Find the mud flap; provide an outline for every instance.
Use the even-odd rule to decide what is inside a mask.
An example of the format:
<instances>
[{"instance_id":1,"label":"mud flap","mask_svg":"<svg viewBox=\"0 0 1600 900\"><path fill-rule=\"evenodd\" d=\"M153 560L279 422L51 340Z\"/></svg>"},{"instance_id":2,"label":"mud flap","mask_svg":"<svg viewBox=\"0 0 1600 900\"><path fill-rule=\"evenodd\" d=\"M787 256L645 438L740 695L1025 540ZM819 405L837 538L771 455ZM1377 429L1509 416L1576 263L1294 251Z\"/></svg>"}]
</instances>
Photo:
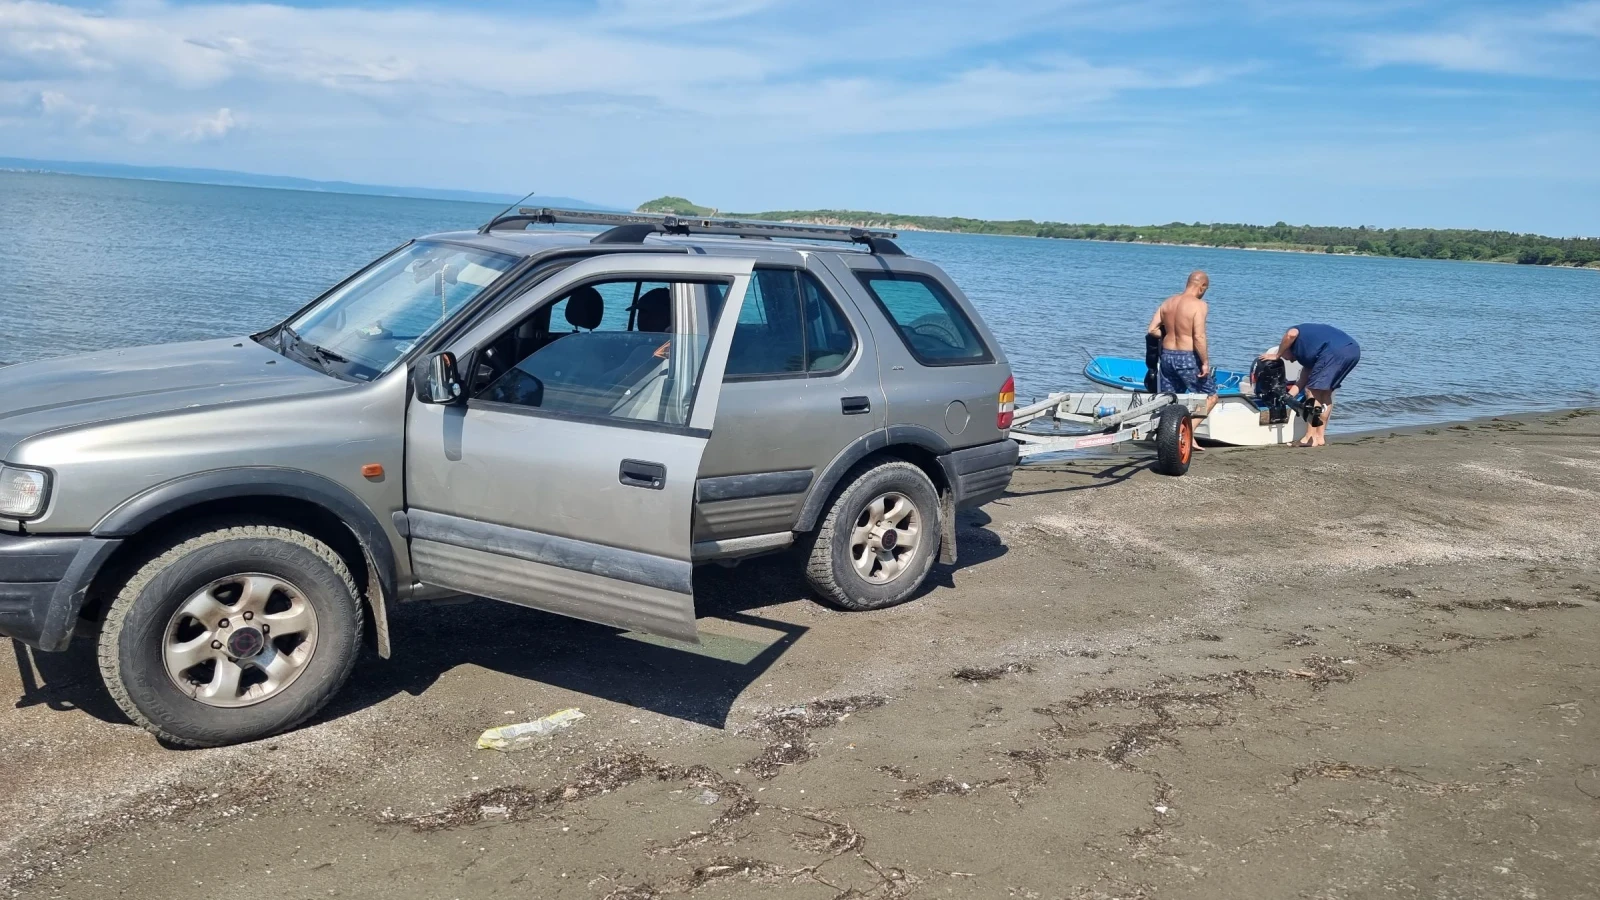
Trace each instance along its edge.
<instances>
[{"instance_id":1,"label":"mud flap","mask_svg":"<svg viewBox=\"0 0 1600 900\"><path fill-rule=\"evenodd\" d=\"M953 566L957 561L956 526L956 504L953 490L947 488L940 493L940 514L941 526L939 563Z\"/></svg>"},{"instance_id":2,"label":"mud flap","mask_svg":"<svg viewBox=\"0 0 1600 900\"><path fill-rule=\"evenodd\" d=\"M367 568L367 586L366 599L370 610L376 641L376 647L379 657L383 659L391 658L391 647L386 605L386 599L379 574L370 554L364 551Z\"/></svg>"}]
</instances>

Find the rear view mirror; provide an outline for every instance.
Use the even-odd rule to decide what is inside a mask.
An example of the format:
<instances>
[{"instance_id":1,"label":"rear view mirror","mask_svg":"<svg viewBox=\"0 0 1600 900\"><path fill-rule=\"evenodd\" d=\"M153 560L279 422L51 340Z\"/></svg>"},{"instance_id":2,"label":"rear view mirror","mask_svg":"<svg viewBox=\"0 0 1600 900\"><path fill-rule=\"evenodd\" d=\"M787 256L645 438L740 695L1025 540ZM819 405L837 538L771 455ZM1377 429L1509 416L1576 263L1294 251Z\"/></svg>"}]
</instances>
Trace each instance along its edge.
<instances>
[{"instance_id":1,"label":"rear view mirror","mask_svg":"<svg viewBox=\"0 0 1600 900\"><path fill-rule=\"evenodd\" d=\"M429 356L422 367L418 370L416 386L416 399L421 403L441 405L455 404L463 397L463 387L458 373L455 355L446 351Z\"/></svg>"}]
</instances>

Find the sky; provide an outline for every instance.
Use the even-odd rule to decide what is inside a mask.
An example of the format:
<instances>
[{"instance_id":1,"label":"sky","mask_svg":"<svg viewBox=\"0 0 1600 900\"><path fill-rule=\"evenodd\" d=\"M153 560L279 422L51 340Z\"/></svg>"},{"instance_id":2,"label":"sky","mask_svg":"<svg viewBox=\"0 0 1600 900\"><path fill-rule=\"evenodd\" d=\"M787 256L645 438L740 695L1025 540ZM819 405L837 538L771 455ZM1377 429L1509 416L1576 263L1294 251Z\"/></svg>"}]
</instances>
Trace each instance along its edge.
<instances>
[{"instance_id":1,"label":"sky","mask_svg":"<svg viewBox=\"0 0 1600 900\"><path fill-rule=\"evenodd\" d=\"M472 4L68 2L0 0L0 156L218 168L329 180L569 196L628 207L667 193L727 211L818 208L1136 224L1188 221L1481 228L1600 236L1600 0L1437 2L1426 0L1010 0L937 4L928 0L491 0Z\"/></svg>"}]
</instances>

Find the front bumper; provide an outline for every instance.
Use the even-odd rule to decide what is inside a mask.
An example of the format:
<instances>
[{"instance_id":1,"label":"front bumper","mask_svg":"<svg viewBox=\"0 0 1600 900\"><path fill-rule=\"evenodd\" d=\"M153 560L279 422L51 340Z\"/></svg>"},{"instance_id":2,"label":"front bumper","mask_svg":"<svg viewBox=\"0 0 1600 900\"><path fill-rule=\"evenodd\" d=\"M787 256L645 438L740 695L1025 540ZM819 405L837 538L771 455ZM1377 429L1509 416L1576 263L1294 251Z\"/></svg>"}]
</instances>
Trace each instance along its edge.
<instances>
[{"instance_id":1,"label":"front bumper","mask_svg":"<svg viewBox=\"0 0 1600 900\"><path fill-rule=\"evenodd\" d=\"M42 650L54 651L66 649L93 578L120 541L81 536L20 535L0 533L0 633Z\"/></svg>"}]
</instances>

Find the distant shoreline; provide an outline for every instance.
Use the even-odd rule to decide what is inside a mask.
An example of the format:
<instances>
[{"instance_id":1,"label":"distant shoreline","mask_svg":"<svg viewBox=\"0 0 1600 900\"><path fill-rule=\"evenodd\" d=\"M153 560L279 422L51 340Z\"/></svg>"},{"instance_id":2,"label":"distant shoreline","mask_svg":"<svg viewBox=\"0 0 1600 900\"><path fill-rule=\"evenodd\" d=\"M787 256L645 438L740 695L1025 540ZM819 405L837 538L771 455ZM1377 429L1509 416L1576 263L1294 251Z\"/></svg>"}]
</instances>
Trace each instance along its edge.
<instances>
[{"instance_id":1,"label":"distant shoreline","mask_svg":"<svg viewBox=\"0 0 1600 900\"><path fill-rule=\"evenodd\" d=\"M1280 247L1231 246L1170 241L1157 241L1143 240L1127 241L1090 238L1051 237L1027 235L994 234L982 236L1089 242L1107 244L1161 246L1294 254L1403 260L1430 262L1453 262L1479 264L1523 266L1514 260L1500 259L1441 259L1425 257L1405 257L1356 251L1331 253L1321 250ZM1579 264L1569 263L1554 263L1550 264L1525 264L1530 268L1556 268L1600 273L1600 263ZM958 234L975 234L971 232L937 231L931 233ZM928 229L907 229L911 231L932 231Z\"/></svg>"},{"instance_id":2,"label":"distant shoreline","mask_svg":"<svg viewBox=\"0 0 1600 900\"><path fill-rule=\"evenodd\" d=\"M1091 225L1025 220L991 220L941 216L917 216L847 210L785 210L747 214L723 212L691 203L680 197L662 197L639 206L639 211L696 216L746 217L800 223L892 229L897 231L1064 240L1340 256L1481 262L1600 271L1600 237L1556 238L1542 235L1465 229L1392 229L1311 226L1180 223L1147 226ZM58 175L331 194L498 205L503 195L478 192L359 184L217 170L0 157L0 173ZM603 206L572 198L536 196L525 201L550 206L605 210ZM1226 235L1212 239L1192 239L1201 235ZM1281 240L1260 240L1265 235L1285 238Z\"/></svg>"},{"instance_id":3,"label":"distant shoreline","mask_svg":"<svg viewBox=\"0 0 1600 900\"><path fill-rule=\"evenodd\" d=\"M906 232L924 232L1022 237L1334 255L1507 263L1551 267L1600 269L1600 237L1554 237L1536 234L1466 229L1392 228L1292 225L1282 222L1269 226L1229 223L1174 223L1141 226L1069 223L1026 219L998 220L831 209L775 210L752 213L732 213L694 204L682 197L666 196L639 206L639 212L675 214L685 216L749 218L811 224L885 229Z\"/></svg>"},{"instance_id":4,"label":"distant shoreline","mask_svg":"<svg viewBox=\"0 0 1600 900\"><path fill-rule=\"evenodd\" d=\"M780 218L775 220L800 224L843 225L867 228L885 228L907 233L928 233L1043 240L1088 242L1105 244L1163 246L1312 255L1473 263L1581 270L1600 272L1600 260L1586 263L1563 262L1543 263L1522 263L1516 260L1503 258L1481 259L1444 258L1373 253L1356 250L1330 252L1326 250L1284 246L1240 246L1228 244L1140 239L1126 240L1068 236L958 230L880 223L828 221L799 218ZM727 214L733 217L764 218L765 214Z\"/></svg>"}]
</instances>

